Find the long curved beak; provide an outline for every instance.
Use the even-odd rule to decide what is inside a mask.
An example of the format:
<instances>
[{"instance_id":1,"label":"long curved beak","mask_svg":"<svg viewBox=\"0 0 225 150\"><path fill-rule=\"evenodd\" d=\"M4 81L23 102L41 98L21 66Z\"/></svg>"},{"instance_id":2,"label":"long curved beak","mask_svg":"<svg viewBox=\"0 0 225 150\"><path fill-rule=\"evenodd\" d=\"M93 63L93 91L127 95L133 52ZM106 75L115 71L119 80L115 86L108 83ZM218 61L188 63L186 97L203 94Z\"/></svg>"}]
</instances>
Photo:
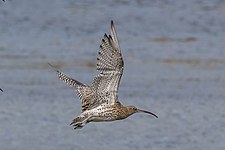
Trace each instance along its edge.
<instances>
[{"instance_id":1,"label":"long curved beak","mask_svg":"<svg viewBox=\"0 0 225 150\"><path fill-rule=\"evenodd\" d=\"M158 118L158 116L151 112L145 110L137 109L137 112L141 112L150 114L157 118Z\"/></svg>"}]
</instances>

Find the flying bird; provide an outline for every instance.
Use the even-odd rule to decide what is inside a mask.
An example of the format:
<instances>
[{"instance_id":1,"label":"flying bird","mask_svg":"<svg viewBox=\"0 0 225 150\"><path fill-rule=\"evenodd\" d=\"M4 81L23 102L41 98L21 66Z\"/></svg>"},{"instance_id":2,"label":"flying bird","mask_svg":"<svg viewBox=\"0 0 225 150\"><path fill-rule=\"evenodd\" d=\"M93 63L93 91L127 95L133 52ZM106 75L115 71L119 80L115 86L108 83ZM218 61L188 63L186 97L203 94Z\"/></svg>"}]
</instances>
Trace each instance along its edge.
<instances>
[{"instance_id":1,"label":"flying bird","mask_svg":"<svg viewBox=\"0 0 225 150\"><path fill-rule=\"evenodd\" d=\"M154 113L145 110L139 109L134 106L123 106L120 102L118 96L118 90L124 67L124 63L115 28L113 21L111 21L111 35L105 34L101 42L98 53L97 62L97 70L99 73L93 80L93 82L89 85L84 84L72 78L50 64L49 65L54 68L60 80L62 80L68 85L74 88L76 93L79 97L82 103L82 110L81 114L74 119L71 124L75 129L79 129L83 127L90 122L97 122L110 121L121 120L126 118L135 113L141 113L139 112L146 113L152 115L157 118L159 118Z\"/></svg>"}]
</instances>

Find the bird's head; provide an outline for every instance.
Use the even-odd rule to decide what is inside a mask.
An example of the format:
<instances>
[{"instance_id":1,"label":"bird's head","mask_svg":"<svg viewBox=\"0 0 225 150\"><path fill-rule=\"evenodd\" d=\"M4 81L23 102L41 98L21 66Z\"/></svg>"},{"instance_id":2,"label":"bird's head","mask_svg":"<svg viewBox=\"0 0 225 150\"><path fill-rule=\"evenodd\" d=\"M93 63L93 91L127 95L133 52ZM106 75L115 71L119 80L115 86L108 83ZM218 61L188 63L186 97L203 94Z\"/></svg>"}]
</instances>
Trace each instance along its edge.
<instances>
[{"instance_id":1,"label":"bird's head","mask_svg":"<svg viewBox=\"0 0 225 150\"><path fill-rule=\"evenodd\" d=\"M134 106L128 106L126 107L129 115L131 115L135 113L141 113L139 112L146 113L152 115L157 118L159 117L153 113L149 111L139 109Z\"/></svg>"}]
</instances>

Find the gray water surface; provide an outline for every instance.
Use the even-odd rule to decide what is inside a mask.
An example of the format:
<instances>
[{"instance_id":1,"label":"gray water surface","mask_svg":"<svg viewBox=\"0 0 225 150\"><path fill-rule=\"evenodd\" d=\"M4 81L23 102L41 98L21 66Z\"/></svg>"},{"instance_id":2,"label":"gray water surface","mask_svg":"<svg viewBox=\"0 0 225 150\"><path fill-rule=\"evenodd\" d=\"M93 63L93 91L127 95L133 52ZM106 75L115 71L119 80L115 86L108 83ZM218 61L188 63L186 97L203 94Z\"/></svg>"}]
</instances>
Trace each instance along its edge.
<instances>
[{"instance_id":1,"label":"gray water surface","mask_svg":"<svg viewBox=\"0 0 225 150\"><path fill-rule=\"evenodd\" d=\"M62 150L113 149L130 150L213 150L225 150L225 43L225 1L219 0L196 0L182 1L160 0L138 0L130 1L126 0L106 1L102 0L90 1L86 0L78 2L73 0L64 1L60 0L31 1L27 0L8 0L0 3L0 87L5 91L0 93L0 149L9 150ZM89 123L81 130L74 130L69 125L73 118L79 115L81 107L79 99L70 88L66 86L63 82L58 80L55 74L48 65L48 61L63 70L67 74L83 83L90 83L96 73L95 66L98 48L104 33L109 33L110 22L112 18L115 22L125 63L125 68L120 87L119 96L123 105L134 105L140 108L150 110L158 115L159 119L143 114L136 114L125 120L105 123Z\"/></svg>"}]
</instances>

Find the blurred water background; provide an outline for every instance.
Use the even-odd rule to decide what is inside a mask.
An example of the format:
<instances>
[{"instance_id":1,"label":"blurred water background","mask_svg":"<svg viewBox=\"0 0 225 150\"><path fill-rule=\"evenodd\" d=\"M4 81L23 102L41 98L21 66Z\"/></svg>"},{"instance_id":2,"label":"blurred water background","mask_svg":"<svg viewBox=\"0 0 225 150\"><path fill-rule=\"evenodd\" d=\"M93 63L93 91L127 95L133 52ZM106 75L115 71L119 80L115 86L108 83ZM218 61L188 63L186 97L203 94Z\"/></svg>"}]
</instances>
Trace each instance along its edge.
<instances>
[{"instance_id":1,"label":"blurred water background","mask_svg":"<svg viewBox=\"0 0 225 150\"><path fill-rule=\"evenodd\" d=\"M112 150L116 149L127 150L225 150L225 145L225 53L225 0L190 0L186 1L172 0L111 0L107 1L101 0L92 1L88 0L79 1L69 0L42 0L38 1L22 0L7 0L0 3L0 87L5 91L0 93L0 150L38 150L42 149L51 150L85 150L90 149L94 150L105 149ZM95 66L98 48L104 33L109 33L110 22L112 18L115 22L125 63L125 68L120 87L119 96L123 105L135 105L140 108L150 110L158 115L159 119L143 114L136 114L126 120L104 123L90 123L81 130L74 130L69 125L73 118L80 113L81 105L78 97L74 94L73 89L68 88L63 82L58 80L55 74L47 64L49 62L60 68L67 74L85 83L90 83L96 73Z\"/></svg>"}]
</instances>

